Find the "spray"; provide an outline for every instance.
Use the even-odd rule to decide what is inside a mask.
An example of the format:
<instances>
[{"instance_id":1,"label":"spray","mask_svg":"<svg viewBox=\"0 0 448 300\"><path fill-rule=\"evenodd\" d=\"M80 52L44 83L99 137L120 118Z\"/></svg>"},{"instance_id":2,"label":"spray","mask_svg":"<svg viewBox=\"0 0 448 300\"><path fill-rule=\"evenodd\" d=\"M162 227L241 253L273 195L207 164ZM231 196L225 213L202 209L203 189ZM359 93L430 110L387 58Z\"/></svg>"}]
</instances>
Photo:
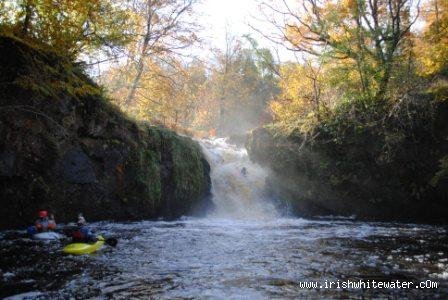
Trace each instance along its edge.
<instances>
[{"instance_id":1,"label":"spray","mask_svg":"<svg viewBox=\"0 0 448 300\"><path fill-rule=\"evenodd\" d=\"M216 138L214 139L204 139L200 141L203 150L211 166L211 175L213 199L216 209L211 215L215 217L242 219L271 219L278 216L275 206L271 203L265 193L265 183L268 173L265 169L249 160L246 149L229 144L225 138Z\"/></svg>"}]
</instances>

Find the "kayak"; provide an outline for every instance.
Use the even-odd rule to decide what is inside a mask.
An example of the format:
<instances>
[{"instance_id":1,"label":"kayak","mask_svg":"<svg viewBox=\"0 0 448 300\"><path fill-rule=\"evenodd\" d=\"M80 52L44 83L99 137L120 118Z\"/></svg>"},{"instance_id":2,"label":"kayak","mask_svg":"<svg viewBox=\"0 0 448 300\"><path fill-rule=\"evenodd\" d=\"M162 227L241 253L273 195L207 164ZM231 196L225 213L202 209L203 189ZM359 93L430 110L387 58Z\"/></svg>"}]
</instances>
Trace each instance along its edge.
<instances>
[{"instance_id":1,"label":"kayak","mask_svg":"<svg viewBox=\"0 0 448 300\"><path fill-rule=\"evenodd\" d=\"M64 236L58 233L54 232L40 232L42 233L37 233L33 235L33 239L40 240L58 240L63 238Z\"/></svg>"},{"instance_id":2,"label":"kayak","mask_svg":"<svg viewBox=\"0 0 448 300\"><path fill-rule=\"evenodd\" d=\"M65 247L64 247L62 251L67 254L72 254L76 255L89 254L93 253L100 249L104 243L105 242L103 237L99 236L98 241L92 244L86 243L73 243L69 244Z\"/></svg>"}]
</instances>

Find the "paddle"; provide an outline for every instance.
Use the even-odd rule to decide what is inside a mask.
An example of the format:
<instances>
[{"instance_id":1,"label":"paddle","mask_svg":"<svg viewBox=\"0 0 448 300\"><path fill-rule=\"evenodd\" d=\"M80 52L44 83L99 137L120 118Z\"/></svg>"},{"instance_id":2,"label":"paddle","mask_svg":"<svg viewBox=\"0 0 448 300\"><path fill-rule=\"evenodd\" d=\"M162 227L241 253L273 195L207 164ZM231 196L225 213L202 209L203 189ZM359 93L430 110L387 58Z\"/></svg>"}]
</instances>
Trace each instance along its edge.
<instances>
[{"instance_id":1,"label":"paddle","mask_svg":"<svg viewBox=\"0 0 448 300\"><path fill-rule=\"evenodd\" d=\"M72 233L76 230L77 230L77 225L67 225L61 228L59 227L57 227L55 231L67 235L65 236L71 237Z\"/></svg>"},{"instance_id":2,"label":"paddle","mask_svg":"<svg viewBox=\"0 0 448 300\"><path fill-rule=\"evenodd\" d=\"M106 238L105 241L106 244L112 247L116 247L116 246L118 242L119 241L115 238L111 237L110 238Z\"/></svg>"},{"instance_id":3,"label":"paddle","mask_svg":"<svg viewBox=\"0 0 448 300\"><path fill-rule=\"evenodd\" d=\"M98 240L103 240L105 243L106 244L112 247L116 247L118 241L117 239L113 237L105 238L101 236L99 236ZM75 225L68 225L63 228L59 230L66 234L64 235L71 236L73 231L77 230L78 227Z\"/></svg>"},{"instance_id":4,"label":"paddle","mask_svg":"<svg viewBox=\"0 0 448 300\"><path fill-rule=\"evenodd\" d=\"M103 240L105 243L106 244L112 247L116 247L116 246L118 242L119 241L115 238L111 237L105 239L101 236L98 237L99 240Z\"/></svg>"}]
</instances>

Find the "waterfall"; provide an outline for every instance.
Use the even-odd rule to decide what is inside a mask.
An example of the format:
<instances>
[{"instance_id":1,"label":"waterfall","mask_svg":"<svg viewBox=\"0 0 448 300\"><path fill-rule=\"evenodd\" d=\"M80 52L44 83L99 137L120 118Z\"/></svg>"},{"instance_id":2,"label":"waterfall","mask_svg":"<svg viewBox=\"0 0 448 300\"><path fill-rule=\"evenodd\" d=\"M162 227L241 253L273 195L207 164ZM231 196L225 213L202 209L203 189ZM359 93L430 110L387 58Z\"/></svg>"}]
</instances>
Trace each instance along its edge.
<instances>
[{"instance_id":1,"label":"waterfall","mask_svg":"<svg viewBox=\"0 0 448 300\"><path fill-rule=\"evenodd\" d=\"M213 199L216 208L212 215L216 217L243 219L265 219L277 217L277 212L275 206L271 203L266 195L264 189L266 178L268 174L266 170L260 166L251 162L249 159L246 149L238 147L227 142L226 138L217 138L213 139L202 139L200 143L207 158L211 166L211 175ZM243 168L247 171L245 175Z\"/></svg>"}]
</instances>

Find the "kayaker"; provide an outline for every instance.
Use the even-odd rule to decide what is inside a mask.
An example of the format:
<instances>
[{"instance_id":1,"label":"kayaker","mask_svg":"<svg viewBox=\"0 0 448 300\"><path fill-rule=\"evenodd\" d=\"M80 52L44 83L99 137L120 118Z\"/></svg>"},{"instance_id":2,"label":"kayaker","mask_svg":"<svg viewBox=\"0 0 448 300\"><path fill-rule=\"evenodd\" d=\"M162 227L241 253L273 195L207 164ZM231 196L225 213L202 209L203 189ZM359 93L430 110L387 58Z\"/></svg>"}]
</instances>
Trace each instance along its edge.
<instances>
[{"instance_id":1,"label":"kayaker","mask_svg":"<svg viewBox=\"0 0 448 300\"><path fill-rule=\"evenodd\" d=\"M52 231L56 230L56 223L54 219L54 215L53 214L48 217L48 212L44 210L42 210L38 212L38 217L39 217L35 222L34 226L30 226L27 230L28 234L33 235L37 233Z\"/></svg>"},{"instance_id":2,"label":"kayaker","mask_svg":"<svg viewBox=\"0 0 448 300\"><path fill-rule=\"evenodd\" d=\"M77 223L77 227L72 233L72 238L74 242L83 243L94 243L98 240L98 236L93 233L90 228L88 228L85 218L80 214L78 217Z\"/></svg>"},{"instance_id":3,"label":"kayaker","mask_svg":"<svg viewBox=\"0 0 448 300\"><path fill-rule=\"evenodd\" d=\"M247 175L247 171L246 167L243 167L240 172L241 172L241 173L245 178Z\"/></svg>"}]
</instances>

